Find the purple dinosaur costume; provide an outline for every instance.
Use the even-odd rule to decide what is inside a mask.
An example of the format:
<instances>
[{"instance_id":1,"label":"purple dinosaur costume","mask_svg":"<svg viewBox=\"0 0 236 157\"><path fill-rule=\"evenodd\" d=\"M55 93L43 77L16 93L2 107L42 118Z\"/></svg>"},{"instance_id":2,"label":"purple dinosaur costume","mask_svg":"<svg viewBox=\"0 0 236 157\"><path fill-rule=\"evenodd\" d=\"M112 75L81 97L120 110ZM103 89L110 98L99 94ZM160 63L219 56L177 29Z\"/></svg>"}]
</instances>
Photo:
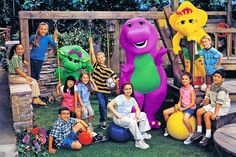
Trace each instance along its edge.
<instances>
[{"instance_id":1,"label":"purple dinosaur costume","mask_svg":"<svg viewBox=\"0 0 236 157\"><path fill-rule=\"evenodd\" d=\"M120 83L121 87L125 82L130 82L134 85L135 96L140 108L146 113L151 127L154 128L159 128L161 123L155 119L155 114L158 110L162 104L166 96L167 88L167 81L166 74L162 66L162 56L168 51L162 46L159 51L155 48L158 40L158 34L156 30L152 24L143 18L134 18L127 21L122 27L120 39L121 46L125 49L126 53L126 64L121 64L121 72Z\"/></svg>"}]
</instances>

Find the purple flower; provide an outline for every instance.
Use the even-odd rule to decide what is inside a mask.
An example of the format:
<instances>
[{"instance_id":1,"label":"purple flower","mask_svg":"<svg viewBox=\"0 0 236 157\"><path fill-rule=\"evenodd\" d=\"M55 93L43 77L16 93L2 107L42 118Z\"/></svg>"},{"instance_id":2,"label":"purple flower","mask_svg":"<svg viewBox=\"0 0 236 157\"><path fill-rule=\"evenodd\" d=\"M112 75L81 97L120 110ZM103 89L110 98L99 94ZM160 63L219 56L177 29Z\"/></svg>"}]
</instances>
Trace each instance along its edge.
<instances>
[{"instance_id":1,"label":"purple flower","mask_svg":"<svg viewBox=\"0 0 236 157\"><path fill-rule=\"evenodd\" d=\"M41 147L37 141L38 140L33 140L33 142L34 146L37 151L41 151Z\"/></svg>"},{"instance_id":2,"label":"purple flower","mask_svg":"<svg viewBox=\"0 0 236 157\"><path fill-rule=\"evenodd\" d=\"M47 137L47 135L46 131L42 128L40 128L39 131L39 135L45 137Z\"/></svg>"},{"instance_id":3,"label":"purple flower","mask_svg":"<svg viewBox=\"0 0 236 157\"><path fill-rule=\"evenodd\" d=\"M28 134L24 136L22 140L22 142L28 144L30 139L30 136Z\"/></svg>"}]
</instances>

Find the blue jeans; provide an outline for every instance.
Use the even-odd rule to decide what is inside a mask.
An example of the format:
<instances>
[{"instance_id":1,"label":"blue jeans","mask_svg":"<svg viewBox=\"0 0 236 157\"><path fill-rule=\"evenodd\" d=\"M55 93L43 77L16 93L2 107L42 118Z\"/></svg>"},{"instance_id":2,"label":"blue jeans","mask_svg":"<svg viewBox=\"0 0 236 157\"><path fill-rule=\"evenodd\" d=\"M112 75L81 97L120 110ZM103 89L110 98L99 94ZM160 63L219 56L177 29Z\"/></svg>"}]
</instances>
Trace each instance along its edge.
<instances>
[{"instance_id":1,"label":"blue jeans","mask_svg":"<svg viewBox=\"0 0 236 157\"><path fill-rule=\"evenodd\" d=\"M42 60L32 59L31 57L30 61L31 73L31 77L35 79L35 80L39 80L39 77L43 63L43 61Z\"/></svg>"},{"instance_id":2,"label":"blue jeans","mask_svg":"<svg viewBox=\"0 0 236 157\"><path fill-rule=\"evenodd\" d=\"M109 94L97 92L96 93L99 104L99 109L100 117L99 121L101 122L105 122L107 118L107 112L108 96Z\"/></svg>"}]
</instances>

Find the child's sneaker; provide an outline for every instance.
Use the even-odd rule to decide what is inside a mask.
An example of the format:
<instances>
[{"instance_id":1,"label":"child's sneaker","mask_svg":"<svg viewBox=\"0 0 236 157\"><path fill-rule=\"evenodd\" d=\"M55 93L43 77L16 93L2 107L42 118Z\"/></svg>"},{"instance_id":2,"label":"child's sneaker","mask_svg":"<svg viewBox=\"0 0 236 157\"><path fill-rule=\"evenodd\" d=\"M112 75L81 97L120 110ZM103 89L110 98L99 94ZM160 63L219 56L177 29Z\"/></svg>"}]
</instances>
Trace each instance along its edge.
<instances>
[{"instance_id":1,"label":"child's sneaker","mask_svg":"<svg viewBox=\"0 0 236 157\"><path fill-rule=\"evenodd\" d=\"M93 136L93 142L96 143L106 141L108 140L108 137L107 136L103 136L98 134L98 136L97 134L94 138Z\"/></svg>"},{"instance_id":2,"label":"child's sneaker","mask_svg":"<svg viewBox=\"0 0 236 157\"><path fill-rule=\"evenodd\" d=\"M105 122L101 122L100 124L100 128L105 129L107 129L107 123Z\"/></svg>"},{"instance_id":3,"label":"child's sneaker","mask_svg":"<svg viewBox=\"0 0 236 157\"><path fill-rule=\"evenodd\" d=\"M192 135L191 140L194 141L198 139L204 135L200 132L196 132Z\"/></svg>"},{"instance_id":4,"label":"child's sneaker","mask_svg":"<svg viewBox=\"0 0 236 157\"><path fill-rule=\"evenodd\" d=\"M147 145L143 140L137 140L139 141L135 141L135 147L137 148L144 149L148 149L149 147L148 143Z\"/></svg>"},{"instance_id":5,"label":"child's sneaker","mask_svg":"<svg viewBox=\"0 0 236 157\"><path fill-rule=\"evenodd\" d=\"M146 139L151 139L152 136L150 136L152 135L145 132L143 135L143 138Z\"/></svg>"},{"instance_id":6,"label":"child's sneaker","mask_svg":"<svg viewBox=\"0 0 236 157\"><path fill-rule=\"evenodd\" d=\"M206 146L209 142L210 140L211 139L205 136L203 138L199 143L201 146Z\"/></svg>"},{"instance_id":7,"label":"child's sneaker","mask_svg":"<svg viewBox=\"0 0 236 157\"><path fill-rule=\"evenodd\" d=\"M169 135L168 132L167 128L166 127L164 134L165 137Z\"/></svg>"},{"instance_id":8,"label":"child's sneaker","mask_svg":"<svg viewBox=\"0 0 236 157\"><path fill-rule=\"evenodd\" d=\"M187 136L189 137L184 141L184 144L188 145L186 144L191 144L193 142L192 139L192 135Z\"/></svg>"}]
</instances>

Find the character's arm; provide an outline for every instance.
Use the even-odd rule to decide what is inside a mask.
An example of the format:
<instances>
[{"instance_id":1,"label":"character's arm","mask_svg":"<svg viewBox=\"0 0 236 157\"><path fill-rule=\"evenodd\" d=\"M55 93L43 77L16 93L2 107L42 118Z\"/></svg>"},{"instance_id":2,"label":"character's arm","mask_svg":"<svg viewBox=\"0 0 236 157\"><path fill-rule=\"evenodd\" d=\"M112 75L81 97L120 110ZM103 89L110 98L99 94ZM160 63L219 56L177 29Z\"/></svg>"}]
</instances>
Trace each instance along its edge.
<instances>
[{"instance_id":1,"label":"character's arm","mask_svg":"<svg viewBox=\"0 0 236 157\"><path fill-rule=\"evenodd\" d=\"M214 120L215 120L215 119L218 115L220 107L220 104L215 104L215 109L214 114L211 115L211 119Z\"/></svg>"},{"instance_id":2,"label":"character's arm","mask_svg":"<svg viewBox=\"0 0 236 157\"><path fill-rule=\"evenodd\" d=\"M134 69L134 65L132 64L121 64L121 77L120 82L121 80L120 84L122 85L122 83L127 82L129 82L131 77L132 72L133 74Z\"/></svg>"},{"instance_id":3,"label":"character's arm","mask_svg":"<svg viewBox=\"0 0 236 157\"><path fill-rule=\"evenodd\" d=\"M158 52L157 51L155 58L154 56L155 60L154 58L155 62L155 64L158 65L162 64L163 60L162 61L162 57L165 53L166 55L167 49L162 46Z\"/></svg>"},{"instance_id":4,"label":"character's arm","mask_svg":"<svg viewBox=\"0 0 236 157\"><path fill-rule=\"evenodd\" d=\"M178 31L174 36L172 41L173 47L173 51L176 56L179 52L180 50L181 52L180 41L183 36L182 35L182 33L181 35Z\"/></svg>"},{"instance_id":5,"label":"character's arm","mask_svg":"<svg viewBox=\"0 0 236 157\"><path fill-rule=\"evenodd\" d=\"M215 65L215 68L218 68L221 64L223 60L223 54L219 59L218 63Z\"/></svg>"},{"instance_id":6,"label":"character's arm","mask_svg":"<svg viewBox=\"0 0 236 157\"><path fill-rule=\"evenodd\" d=\"M93 42L92 37L89 37L89 51L91 59L92 65L94 65L96 61L96 59L93 47Z\"/></svg>"},{"instance_id":7,"label":"character's arm","mask_svg":"<svg viewBox=\"0 0 236 157\"><path fill-rule=\"evenodd\" d=\"M48 152L54 154L55 154L56 151L57 150L52 148L53 142L53 136L49 135L48 144Z\"/></svg>"},{"instance_id":8,"label":"character's arm","mask_svg":"<svg viewBox=\"0 0 236 157\"><path fill-rule=\"evenodd\" d=\"M113 100L109 103L108 104L107 106L111 112L119 119L123 118L116 112L116 111L114 107L116 103L115 104L115 100Z\"/></svg>"}]
</instances>

